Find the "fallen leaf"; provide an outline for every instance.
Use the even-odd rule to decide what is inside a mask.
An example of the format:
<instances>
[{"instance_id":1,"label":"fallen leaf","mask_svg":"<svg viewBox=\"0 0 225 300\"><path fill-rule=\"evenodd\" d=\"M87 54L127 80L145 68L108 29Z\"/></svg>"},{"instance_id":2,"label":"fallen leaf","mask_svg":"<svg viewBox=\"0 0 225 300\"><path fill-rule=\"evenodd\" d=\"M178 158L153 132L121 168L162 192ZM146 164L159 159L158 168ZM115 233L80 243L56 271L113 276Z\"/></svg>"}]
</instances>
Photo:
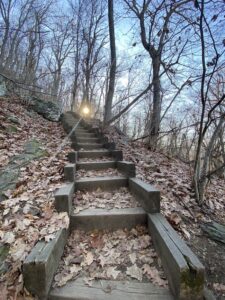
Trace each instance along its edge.
<instances>
[{"instance_id":1,"label":"fallen leaf","mask_svg":"<svg viewBox=\"0 0 225 300\"><path fill-rule=\"evenodd\" d=\"M138 279L136 280L142 281L142 270L135 264L132 266L127 268L126 274L132 277L133 278Z\"/></svg>"},{"instance_id":2,"label":"fallen leaf","mask_svg":"<svg viewBox=\"0 0 225 300\"><path fill-rule=\"evenodd\" d=\"M12 244L15 240L15 236L13 232L6 232L4 235L3 239L3 243L10 244Z\"/></svg>"},{"instance_id":3,"label":"fallen leaf","mask_svg":"<svg viewBox=\"0 0 225 300\"><path fill-rule=\"evenodd\" d=\"M107 276L107 277L111 278L112 277L114 279L116 279L120 272L121 271L116 270L116 267L109 267L106 272Z\"/></svg>"},{"instance_id":4,"label":"fallen leaf","mask_svg":"<svg viewBox=\"0 0 225 300\"><path fill-rule=\"evenodd\" d=\"M137 257L135 253L133 253L129 255L129 257L131 261L131 262L133 265L136 261Z\"/></svg>"}]
</instances>

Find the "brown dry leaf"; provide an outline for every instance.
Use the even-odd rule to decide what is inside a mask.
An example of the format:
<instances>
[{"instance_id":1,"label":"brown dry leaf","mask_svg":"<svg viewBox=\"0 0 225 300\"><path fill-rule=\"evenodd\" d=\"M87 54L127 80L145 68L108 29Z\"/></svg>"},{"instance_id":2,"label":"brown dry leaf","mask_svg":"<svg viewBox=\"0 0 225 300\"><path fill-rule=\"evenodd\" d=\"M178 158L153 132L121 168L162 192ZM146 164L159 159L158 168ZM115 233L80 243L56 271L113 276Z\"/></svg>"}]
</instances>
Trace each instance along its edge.
<instances>
[{"instance_id":1,"label":"brown dry leaf","mask_svg":"<svg viewBox=\"0 0 225 300\"><path fill-rule=\"evenodd\" d=\"M60 279L57 283L59 287L64 285L70 280L74 278L74 273L70 273L66 275L62 275Z\"/></svg>"},{"instance_id":2,"label":"brown dry leaf","mask_svg":"<svg viewBox=\"0 0 225 300\"><path fill-rule=\"evenodd\" d=\"M18 238L20 239L17 239L10 249L10 254L14 261L18 260L21 259L19 260L24 260L26 254L27 254L26 250L27 248L27 244L25 244L23 239L22 238Z\"/></svg>"},{"instance_id":3,"label":"brown dry leaf","mask_svg":"<svg viewBox=\"0 0 225 300\"><path fill-rule=\"evenodd\" d=\"M138 279L136 280L142 281L142 271L136 264L132 265L134 266L128 267L127 268L126 274L132 277L133 278Z\"/></svg>"},{"instance_id":4,"label":"brown dry leaf","mask_svg":"<svg viewBox=\"0 0 225 300\"><path fill-rule=\"evenodd\" d=\"M135 263L137 258L136 253L133 253L129 255L130 260L133 265Z\"/></svg>"},{"instance_id":5,"label":"brown dry leaf","mask_svg":"<svg viewBox=\"0 0 225 300\"><path fill-rule=\"evenodd\" d=\"M182 219L181 218L178 214L179 213L172 213L169 217L169 221L173 224L177 225L181 223Z\"/></svg>"},{"instance_id":6,"label":"brown dry leaf","mask_svg":"<svg viewBox=\"0 0 225 300\"><path fill-rule=\"evenodd\" d=\"M91 286L89 287L93 286L93 282L94 278L83 278L83 282L85 283L85 285Z\"/></svg>"},{"instance_id":7,"label":"brown dry leaf","mask_svg":"<svg viewBox=\"0 0 225 300\"><path fill-rule=\"evenodd\" d=\"M69 267L70 274L71 273L76 274L80 272L82 269L82 267L78 266L76 264Z\"/></svg>"},{"instance_id":8,"label":"brown dry leaf","mask_svg":"<svg viewBox=\"0 0 225 300\"><path fill-rule=\"evenodd\" d=\"M48 234L50 235L46 235L44 238L45 242L48 242L54 239L56 235L54 234Z\"/></svg>"},{"instance_id":9,"label":"brown dry leaf","mask_svg":"<svg viewBox=\"0 0 225 300\"><path fill-rule=\"evenodd\" d=\"M3 243L10 244L14 243L15 239L15 234L12 232L6 232L4 235L3 239L2 240Z\"/></svg>"},{"instance_id":10,"label":"brown dry leaf","mask_svg":"<svg viewBox=\"0 0 225 300\"><path fill-rule=\"evenodd\" d=\"M100 254L98 258L100 262L101 267L105 267L103 266L108 263L109 259L109 257L106 257Z\"/></svg>"},{"instance_id":11,"label":"brown dry leaf","mask_svg":"<svg viewBox=\"0 0 225 300\"><path fill-rule=\"evenodd\" d=\"M221 292L224 293L225 293L225 284L214 283L213 286L215 290L221 293Z\"/></svg>"},{"instance_id":12,"label":"brown dry leaf","mask_svg":"<svg viewBox=\"0 0 225 300\"><path fill-rule=\"evenodd\" d=\"M121 271L115 270L118 268L116 267L109 267L108 269L107 267L106 275L107 273L107 277L111 278L112 277L114 279L116 279L120 272Z\"/></svg>"},{"instance_id":13,"label":"brown dry leaf","mask_svg":"<svg viewBox=\"0 0 225 300\"><path fill-rule=\"evenodd\" d=\"M84 263L83 261L81 265L91 265L94 260L94 258L92 252L88 252L85 257Z\"/></svg>"},{"instance_id":14,"label":"brown dry leaf","mask_svg":"<svg viewBox=\"0 0 225 300\"><path fill-rule=\"evenodd\" d=\"M153 283L163 287L166 287L167 285L167 281L163 280L159 275L159 271L154 267L150 267L150 266L146 264L144 265L143 266L143 274L146 274L149 278L150 279L154 282Z\"/></svg>"}]
</instances>

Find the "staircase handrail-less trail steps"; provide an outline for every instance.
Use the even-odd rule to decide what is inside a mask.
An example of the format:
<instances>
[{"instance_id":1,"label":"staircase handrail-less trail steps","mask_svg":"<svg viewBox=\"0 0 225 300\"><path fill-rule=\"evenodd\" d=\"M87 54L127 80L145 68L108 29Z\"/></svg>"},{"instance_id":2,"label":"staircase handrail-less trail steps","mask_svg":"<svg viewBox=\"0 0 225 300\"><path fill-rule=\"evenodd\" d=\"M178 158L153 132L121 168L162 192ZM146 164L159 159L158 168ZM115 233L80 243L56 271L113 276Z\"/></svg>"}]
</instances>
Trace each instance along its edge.
<instances>
[{"instance_id":1,"label":"staircase handrail-less trail steps","mask_svg":"<svg viewBox=\"0 0 225 300\"><path fill-rule=\"evenodd\" d=\"M68 230L60 229L54 239L49 242L38 242L26 259L23 266L23 271L25 287L33 294L37 295L40 299L61 300L83 299L88 300L100 299L117 300L125 299L144 300L150 299L154 300L177 299L195 300L206 299L204 295L204 267L196 256L171 226L160 212L160 191L135 177L135 164L123 160L123 152L115 149L115 144L110 142L93 123L82 120L71 135L72 146L75 151L68 154L68 163L64 169L66 184L55 192L55 207L58 212L68 212L70 219L70 226ZM116 288L109 293L105 293L101 282L95 281L91 287L83 283L81 279L68 282L65 286L58 288L52 288L52 282L64 249L69 233L75 229L89 230L100 229L116 230L124 228L131 229L137 225L146 225L153 241L154 246L161 260L169 285L169 289L161 288L149 283L135 282L125 283L118 281L112 282ZM127 187L129 191L140 203L142 207L114 209L109 210L88 208L76 214L73 213L73 199L75 191L92 191L98 188L105 190L114 190L121 187ZM87 177L79 179L75 178L76 171L80 169L89 170L103 170L109 168L115 168L122 174L121 176ZM76 113L69 112L64 114L62 122L65 131L69 134L80 117ZM79 160L86 158L85 163ZM101 160L103 156L108 158ZM94 157L97 161L91 161Z\"/></svg>"}]
</instances>

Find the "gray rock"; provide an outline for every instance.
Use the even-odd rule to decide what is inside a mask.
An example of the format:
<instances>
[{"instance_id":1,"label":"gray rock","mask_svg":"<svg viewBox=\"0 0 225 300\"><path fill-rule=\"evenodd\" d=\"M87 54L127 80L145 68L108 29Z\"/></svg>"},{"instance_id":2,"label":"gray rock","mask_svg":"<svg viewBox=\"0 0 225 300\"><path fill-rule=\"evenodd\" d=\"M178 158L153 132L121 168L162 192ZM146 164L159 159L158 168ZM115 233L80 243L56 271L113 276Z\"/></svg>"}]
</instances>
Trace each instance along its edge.
<instances>
[{"instance_id":1,"label":"gray rock","mask_svg":"<svg viewBox=\"0 0 225 300\"><path fill-rule=\"evenodd\" d=\"M13 123L18 125L22 124L21 123L18 118L13 115L10 116L9 115L7 119Z\"/></svg>"},{"instance_id":2,"label":"gray rock","mask_svg":"<svg viewBox=\"0 0 225 300\"><path fill-rule=\"evenodd\" d=\"M52 101L47 101L34 97L33 96L30 100L29 107L36 112L41 115L46 119L51 121L58 122L60 118L61 112L61 110L57 103L51 102Z\"/></svg>"},{"instance_id":3,"label":"gray rock","mask_svg":"<svg viewBox=\"0 0 225 300\"><path fill-rule=\"evenodd\" d=\"M0 76L0 96L2 97L7 95L7 91L6 82L5 78L1 75Z\"/></svg>"},{"instance_id":4,"label":"gray rock","mask_svg":"<svg viewBox=\"0 0 225 300\"><path fill-rule=\"evenodd\" d=\"M24 152L11 158L10 162L9 163L4 169L5 170L0 170L0 201L4 200L5 199L4 192L10 189L16 188L15 187L17 182L20 174L20 167L30 163L32 160L41 158L48 155L48 152L42 149L40 143L36 140L35 139L28 141L24 146Z\"/></svg>"},{"instance_id":5,"label":"gray rock","mask_svg":"<svg viewBox=\"0 0 225 300\"><path fill-rule=\"evenodd\" d=\"M8 254L9 250L9 246L3 245L4 246L0 246L0 275L6 272L7 272L8 268L7 262L5 260Z\"/></svg>"}]
</instances>

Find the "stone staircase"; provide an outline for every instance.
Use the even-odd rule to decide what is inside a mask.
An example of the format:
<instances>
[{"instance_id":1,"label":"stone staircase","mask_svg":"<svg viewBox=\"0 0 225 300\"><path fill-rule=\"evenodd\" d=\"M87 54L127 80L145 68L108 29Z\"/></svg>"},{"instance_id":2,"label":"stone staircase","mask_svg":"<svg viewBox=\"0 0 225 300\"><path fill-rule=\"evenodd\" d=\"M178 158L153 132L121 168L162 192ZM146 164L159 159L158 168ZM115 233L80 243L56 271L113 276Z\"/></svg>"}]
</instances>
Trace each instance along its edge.
<instances>
[{"instance_id":1,"label":"stone staircase","mask_svg":"<svg viewBox=\"0 0 225 300\"><path fill-rule=\"evenodd\" d=\"M198 259L160 213L160 191L150 185L143 182L135 177L135 167L133 163L123 161L123 152L115 149L115 144L110 142L104 137L99 128L95 128L92 124L81 122L71 135L72 146L75 151L68 154L69 162L64 169L66 184L55 193L55 206L58 212L68 212L70 219L70 230L79 229L87 231L92 230L115 230L123 228L131 229L138 225L147 226L156 249L161 259L163 267L169 283L170 290L156 286L150 283L135 282L133 281L127 282L100 280L96 280L91 287L84 284L80 278L67 283L64 287L49 289L66 241L67 235L62 231L56 240L52 252L45 250L41 253L44 279L40 280L40 271L36 279L30 280L30 273L36 271L34 261L38 261L35 255L37 248L32 252L24 264L24 276L27 289L38 295L40 299L61 300L83 299L87 300L104 299L114 300L131 299L138 300L191 299L196 300L204 299L204 268ZM90 192L99 189L103 191L115 191L122 187L127 188L137 203L136 207L116 208L109 209L91 207L74 214L74 194L80 191ZM64 129L69 133L78 121L77 116L72 113L66 113L63 119ZM81 170L87 174L91 171L103 172L101 176L93 176L78 178L76 174ZM108 175L106 170L110 169L117 171L119 175ZM109 285L114 288L108 293L105 289ZM54 247L58 247L56 252Z\"/></svg>"}]
</instances>

